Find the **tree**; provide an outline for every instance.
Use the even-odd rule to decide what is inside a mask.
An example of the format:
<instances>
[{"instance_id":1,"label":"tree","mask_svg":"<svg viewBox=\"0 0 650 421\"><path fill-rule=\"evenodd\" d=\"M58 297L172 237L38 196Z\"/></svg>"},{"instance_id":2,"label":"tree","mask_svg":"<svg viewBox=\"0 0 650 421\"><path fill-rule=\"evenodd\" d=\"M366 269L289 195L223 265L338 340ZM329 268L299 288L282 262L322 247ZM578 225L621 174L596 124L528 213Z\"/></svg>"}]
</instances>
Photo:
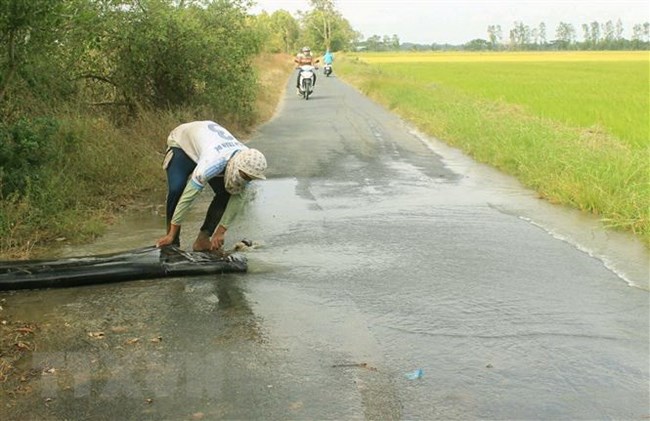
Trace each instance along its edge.
<instances>
[{"instance_id":1,"label":"tree","mask_svg":"<svg viewBox=\"0 0 650 421\"><path fill-rule=\"evenodd\" d=\"M637 24L633 25L632 34L632 38L631 43L633 48L638 49L648 49L650 46L650 22L646 22L642 24Z\"/></svg>"},{"instance_id":2,"label":"tree","mask_svg":"<svg viewBox=\"0 0 650 421\"><path fill-rule=\"evenodd\" d=\"M530 46L534 49L538 49L540 44L539 39L538 28L532 28L530 31L530 37L532 41L532 46Z\"/></svg>"},{"instance_id":3,"label":"tree","mask_svg":"<svg viewBox=\"0 0 650 421\"><path fill-rule=\"evenodd\" d=\"M560 22L556 30L556 43L558 48L564 50L570 49L575 40L575 30L573 26L569 23L564 22Z\"/></svg>"},{"instance_id":4,"label":"tree","mask_svg":"<svg viewBox=\"0 0 650 421\"><path fill-rule=\"evenodd\" d=\"M466 50L473 51L482 51L489 50L491 46L491 45L487 40L481 39L474 39L464 45L464 49Z\"/></svg>"},{"instance_id":5,"label":"tree","mask_svg":"<svg viewBox=\"0 0 650 421\"><path fill-rule=\"evenodd\" d=\"M0 86L0 105L12 91L18 93L20 89L25 95L29 90L29 95L51 94L53 92L44 92L41 88L61 85L57 80L65 74L60 58L66 48L63 44L67 37L63 16L72 11L67 9L74 3L66 4L57 0L3 0L0 10Z\"/></svg>"},{"instance_id":6,"label":"tree","mask_svg":"<svg viewBox=\"0 0 650 421\"><path fill-rule=\"evenodd\" d=\"M591 40L592 44L596 49L601 40L600 24L596 21L590 22Z\"/></svg>"},{"instance_id":7,"label":"tree","mask_svg":"<svg viewBox=\"0 0 650 421\"><path fill-rule=\"evenodd\" d=\"M603 40L604 48L609 49L613 48L616 39L615 28L613 21L609 20L603 25L602 31L603 33Z\"/></svg>"},{"instance_id":8,"label":"tree","mask_svg":"<svg viewBox=\"0 0 650 421\"><path fill-rule=\"evenodd\" d=\"M618 19L616 23L615 34L615 39L620 42L623 38L623 34L624 30L622 21L620 20L622 19Z\"/></svg>"},{"instance_id":9,"label":"tree","mask_svg":"<svg viewBox=\"0 0 650 421\"><path fill-rule=\"evenodd\" d=\"M606 49L618 50L627 49L650 49L650 22L640 23L633 26L631 40L626 40L623 36L623 22L619 19L615 22L610 20L602 24L596 21L581 24L584 41L576 42L576 32L572 24L564 22L560 22L556 29L554 40L548 42L546 34L547 29L545 23L541 21L538 26L531 29L522 22L516 21L509 33L509 48L513 50L540 49L544 50L551 49L567 50L572 49L583 49L587 50ZM487 29L488 37L488 48L494 50L498 48L501 28L497 25L489 25ZM473 40L464 45L464 49L475 49L482 48L480 41ZM443 49L456 46L434 46L433 49Z\"/></svg>"},{"instance_id":10,"label":"tree","mask_svg":"<svg viewBox=\"0 0 650 421\"><path fill-rule=\"evenodd\" d=\"M175 109L188 106L204 107L216 116L224 115L239 116L244 120L252 116L252 106L255 94L255 75L250 72L250 61L260 50L259 34L252 30L244 1L236 0L210 2L185 0L119 0L113 1L77 0L88 12L89 19L77 18L73 26L79 39L73 65L77 83L93 103L125 118L135 116L138 109Z\"/></svg>"},{"instance_id":11,"label":"tree","mask_svg":"<svg viewBox=\"0 0 650 421\"><path fill-rule=\"evenodd\" d=\"M278 37L280 38L282 46L282 51L289 52L294 51L300 34L298 22L286 11L282 10L277 10L271 17L271 28Z\"/></svg>"},{"instance_id":12,"label":"tree","mask_svg":"<svg viewBox=\"0 0 650 421\"><path fill-rule=\"evenodd\" d=\"M373 35L366 39L366 46L367 50L372 51L381 51L383 46L382 47L381 37L378 35Z\"/></svg>"},{"instance_id":13,"label":"tree","mask_svg":"<svg viewBox=\"0 0 650 421\"><path fill-rule=\"evenodd\" d=\"M500 25L489 25L487 31L491 50L498 50L502 40L502 30Z\"/></svg>"},{"instance_id":14,"label":"tree","mask_svg":"<svg viewBox=\"0 0 650 421\"><path fill-rule=\"evenodd\" d=\"M523 49L530 43L530 39L531 33L530 28L522 22L515 21L514 28L510 32L510 41L512 49Z\"/></svg>"},{"instance_id":15,"label":"tree","mask_svg":"<svg viewBox=\"0 0 650 421\"><path fill-rule=\"evenodd\" d=\"M357 34L352 28L348 21L336 10L334 0L309 0L312 8L309 12L299 12L303 31L303 38L305 42L323 50L329 49L333 51L341 50L349 48L357 38Z\"/></svg>"},{"instance_id":16,"label":"tree","mask_svg":"<svg viewBox=\"0 0 650 421\"><path fill-rule=\"evenodd\" d=\"M292 17L290 13L284 10L277 10L271 15L264 11L252 18L253 25L258 35L262 50L275 53L280 52L290 52L295 51L300 32L298 22Z\"/></svg>"},{"instance_id":17,"label":"tree","mask_svg":"<svg viewBox=\"0 0 650 421\"><path fill-rule=\"evenodd\" d=\"M590 26L587 24L582 24L584 43L588 48L593 48L593 43L591 35Z\"/></svg>"},{"instance_id":18,"label":"tree","mask_svg":"<svg viewBox=\"0 0 650 421\"><path fill-rule=\"evenodd\" d=\"M396 34L391 35L393 36L385 35L383 37L381 43L383 47L384 50L393 51L398 51L400 47L400 43L399 38Z\"/></svg>"},{"instance_id":19,"label":"tree","mask_svg":"<svg viewBox=\"0 0 650 421\"><path fill-rule=\"evenodd\" d=\"M400 42L399 37L395 34L393 34L390 39L390 45L391 49L396 51L400 49Z\"/></svg>"},{"instance_id":20,"label":"tree","mask_svg":"<svg viewBox=\"0 0 650 421\"><path fill-rule=\"evenodd\" d=\"M538 36L539 42L543 49L544 48L545 48L547 43L546 32L546 26L544 22L540 22L539 26L538 27Z\"/></svg>"}]
</instances>

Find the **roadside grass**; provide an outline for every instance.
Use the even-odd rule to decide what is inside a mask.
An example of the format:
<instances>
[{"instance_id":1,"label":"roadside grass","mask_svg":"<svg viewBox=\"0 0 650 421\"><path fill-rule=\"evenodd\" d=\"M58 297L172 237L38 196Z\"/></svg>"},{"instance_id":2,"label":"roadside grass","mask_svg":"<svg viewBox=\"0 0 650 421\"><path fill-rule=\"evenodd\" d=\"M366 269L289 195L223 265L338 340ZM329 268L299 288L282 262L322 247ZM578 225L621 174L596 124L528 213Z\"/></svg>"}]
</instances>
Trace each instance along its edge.
<instances>
[{"instance_id":1,"label":"roadside grass","mask_svg":"<svg viewBox=\"0 0 650 421\"><path fill-rule=\"evenodd\" d=\"M290 55L263 55L253 63L259 79L255 118L251 126L243 127L236 125L237 118L215 116L208 110L189 107L181 110L150 112L142 110L130 123L118 127L105 118L91 115L85 110L60 108L55 118L62 124L51 142L56 158L42 168L42 172L22 196L0 197L0 259L30 258L47 254L49 249L60 243L82 243L92 241L100 237L108 226L127 212L164 203L166 177L161 167L168 132L181 123L199 119L215 119L227 127L244 142L255 127L271 118L284 90L288 76L292 71Z\"/></svg>"},{"instance_id":2,"label":"roadside grass","mask_svg":"<svg viewBox=\"0 0 650 421\"><path fill-rule=\"evenodd\" d=\"M32 180L24 195L4 198L0 202L0 219L9 226L0 240L0 255L15 258L25 258L34 253L42 252L58 242L84 242L97 238L116 217L143 194L156 188L157 184L164 182L158 163L162 158L158 159L154 151L163 147L156 129L140 119L128 128L118 129L104 119L92 118L68 110L59 114L60 128L52 141L57 159L45 164L38 179Z\"/></svg>"},{"instance_id":3,"label":"roadside grass","mask_svg":"<svg viewBox=\"0 0 650 421\"><path fill-rule=\"evenodd\" d=\"M369 96L379 101L425 132L461 149L479 161L490 164L516 177L551 203L565 204L596 215L609 227L629 231L637 235L646 245L650 245L650 146L648 118L648 54L599 52L595 54L462 54L373 54L349 55L338 60L337 74Z\"/></svg>"},{"instance_id":4,"label":"roadside grass","mask_svg":"<svg viewBox=\"0 0 650 421\"><path fill-rule=\"evenodd\" d=\"M286 54L262 54L255 60L254 65L257 70L259 88L255 107L257 115L255 125L268 121L275 114L277 107L286 87L286 82L290 74L294 71L295 65L293 61L293 56Z\"/></svg>"}]
</instances>

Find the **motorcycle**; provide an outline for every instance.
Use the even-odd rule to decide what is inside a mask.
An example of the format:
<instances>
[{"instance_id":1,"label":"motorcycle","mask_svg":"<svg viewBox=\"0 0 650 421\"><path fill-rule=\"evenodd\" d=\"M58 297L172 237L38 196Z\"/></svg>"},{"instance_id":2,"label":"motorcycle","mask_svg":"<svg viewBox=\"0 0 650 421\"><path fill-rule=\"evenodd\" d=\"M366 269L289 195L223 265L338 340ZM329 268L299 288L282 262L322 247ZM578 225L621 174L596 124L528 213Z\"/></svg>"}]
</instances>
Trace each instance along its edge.
<instances>
[{"instance_id":1,"label":"motorcycle","mask_svg":"<svg viewBox=\"0 0 650 421\"><path fill-rule=\"evenodd\" d=\"M306 101L313 92L314 77L315 67L311 65L304 65L300 66L299 81L298 85L299 93Z\"/></svg>"},{"instance_id":2,"label":"motorcycle","mask_svg":"<svg viewBox=\"0 0 650 421\"><path fill-rule=\"evenodd\" d=\"M323 68L323 72L326 77L328 77L331 75L332 71L332 65L330 64L325 64Z\"/></svg>"}]
</instances>

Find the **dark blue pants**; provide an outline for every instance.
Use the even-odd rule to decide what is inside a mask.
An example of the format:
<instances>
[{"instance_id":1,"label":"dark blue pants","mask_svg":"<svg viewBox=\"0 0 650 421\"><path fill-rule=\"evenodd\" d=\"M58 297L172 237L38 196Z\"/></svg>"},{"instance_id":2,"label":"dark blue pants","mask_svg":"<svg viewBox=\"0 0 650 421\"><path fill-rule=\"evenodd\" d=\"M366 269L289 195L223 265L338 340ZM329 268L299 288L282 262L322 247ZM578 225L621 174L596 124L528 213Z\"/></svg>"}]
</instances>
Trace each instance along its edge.
<instances>
[{"instance_id":1,"label":"dark blue pants","mask_svg":"<svg viewBox=\"0 0 650 421\"><path fill-rule=\"evenodd\" d=\"M172 217L180 198L193 171L197 164L180 148L171 148L173 152L173 156L166 170L167 171L168 189L166 209L167 230L169 231ZM230 195L225 188L225 177L221 174L207 181L214 192L214 196L208 208L204 222L200 229L210 237L216 228L226 208ZM180 246L180 229L178 234L174 239L173 245Z\"/></svg>"}]
</instances>

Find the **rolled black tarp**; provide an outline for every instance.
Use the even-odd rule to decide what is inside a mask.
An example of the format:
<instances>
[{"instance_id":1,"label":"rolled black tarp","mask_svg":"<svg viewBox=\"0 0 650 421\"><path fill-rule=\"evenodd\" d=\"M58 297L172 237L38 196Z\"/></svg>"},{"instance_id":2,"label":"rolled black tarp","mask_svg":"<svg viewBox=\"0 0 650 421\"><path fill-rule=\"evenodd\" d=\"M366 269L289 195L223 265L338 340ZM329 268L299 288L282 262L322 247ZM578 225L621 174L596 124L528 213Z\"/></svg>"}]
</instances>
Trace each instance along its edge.
<instances>
[{"instance_id":1,"label":"rolled black tarp","mask_svg":"<svg viewBox=\"0 0 650 421\"><path fill-rule=\"evenodd\" d=\"M144 279L191 276L240 272L247 272L247 262L244 256L236 253L223 255L206 252L188 252L174 246L159 248L153 246L117 253L65 258L54 260L32 260L0 261L0 291L5 290L71 287Z\"/></svg>"}]
</instances>

